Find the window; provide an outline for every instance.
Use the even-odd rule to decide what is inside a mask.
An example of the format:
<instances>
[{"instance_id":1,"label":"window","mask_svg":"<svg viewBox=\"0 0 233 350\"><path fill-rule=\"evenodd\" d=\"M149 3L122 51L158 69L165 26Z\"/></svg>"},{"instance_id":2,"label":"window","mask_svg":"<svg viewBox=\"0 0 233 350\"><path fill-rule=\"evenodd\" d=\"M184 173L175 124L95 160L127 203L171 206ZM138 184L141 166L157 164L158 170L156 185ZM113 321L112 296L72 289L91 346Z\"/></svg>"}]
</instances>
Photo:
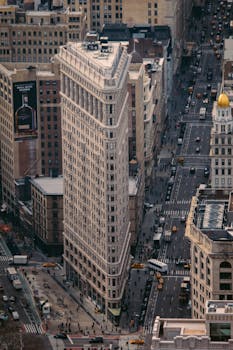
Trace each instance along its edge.
<instances>
[{"instance_id":1,"label":"window","mask_svg":"<svg viewBox=\"0 0 233 350\"><path fill-rule=\"evenodd\" d=\"M225 261L220 264L220 268L230 268L231 270L231 263L230 263L226 261Z\"/></svg>"},{"instance_id":2,"label":"window","mask_svg":"<svg viewBox=\"0 0 233 350\"><path fill-rule=\"evenodd\" d=\"M231 337L231 330L230 323L210 323L210 335L211 341L228 341Z\"/></svg>"},{"instance_id":3,"label":"window","mask_svg":"<svg viewBox=\"0 0 233 350\"><path fill-rule=\"evenodd\" d=\"M219 277L221 279L231 279L232 277L232 276L231 272L220 272Z\"/></svg>"},{"instance_id":4,"label":"window","mask_svg":"<svg viewBox=\"0 0 233 350\"><path fill-rule=\"evenodd\" d=\"M220 290L232 290L232 286L231 283L220 283Z\"/></svg>"}]
</instances>

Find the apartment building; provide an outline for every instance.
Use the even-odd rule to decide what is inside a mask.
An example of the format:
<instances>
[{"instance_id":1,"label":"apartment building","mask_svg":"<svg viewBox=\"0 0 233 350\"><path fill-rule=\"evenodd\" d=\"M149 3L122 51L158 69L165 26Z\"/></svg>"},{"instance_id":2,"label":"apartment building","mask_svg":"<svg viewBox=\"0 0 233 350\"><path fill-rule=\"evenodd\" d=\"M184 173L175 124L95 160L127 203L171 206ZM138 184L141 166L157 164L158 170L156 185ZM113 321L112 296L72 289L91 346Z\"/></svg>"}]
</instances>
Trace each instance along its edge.
<instances>
[{"instance_id":1,"label":"apartment building","mask_svg":"<svg viewBox=\"0 0 233 350\"><path fill-rule=\"evenodd\" d=\"M61 256L63 249L63 178L61 177L54 178L48 177L38 177L31 180L31 188L33 220L33 230L35 243L43 252L49 256Z\"/></svg>"},{"instance_id":2,"label":"apartment building","mask_svg":"<svg viewBox=\"0 0 233 350\"><path fill-rule=\"evenodd\" d=\"M37 64L36 67L28 65L28 63L5 63L0 65L0 142L1 164L2 186L2 200L8 206L8 210L16 213L18 200L24 200L24 193L21 189L25 184L24 178L38 175L53 176L57 176L62 173L61 153L60 94L59 96L60 85L59 67L57 63Z\"/></svg>"},{"instance_id":3,"label":"apartment building","mask_svg":"<svg viewBox=\"0 0 233 350\"><path fill-rule=\"evenodd\" d=\"M196 195L192 200L190 211L186 224L186 230L185 234L191 243L191 268L190 272L191 280L191 290L192 316L195 318L204 318L205 306L207 300L229 300L229 302L233 300L232 285L233 247L233 238L232 223L233 215L232 192L229 197L229 191L225 190L206 188L206 185L200 185Z\"/></svg>"},{"instance_id":4,"label":"apartment building","mask_svg":"<svg viewBox=\"0 0 233 350\"><path fill-rule=\"evenodd\" d=\"M10 5L8 6L0 6L0 24L1 28L0 43L0 62L34 62L43 63L50 62L51 58L59 51L59 47L65 44L69 41L78 41L83 40L86 32L86 20L85 14L81 11L75 12L71 12L67 10L39 11L27 11L20 9L18 6Z\"/></svg>"},{"instance_id":5,"label":"apartment building","mask_svg":"<svg viewBox=\"0 0 233 350\"><path fill-rule=\"evenodd\" d=\"M215 188L225 188L230 190L232 188L233 162L232 158L233 152L233 124L232 107L230 103L229 99L225 92L218 96L218 101L214 102L213 106L212 113L213 126L211 130L210 147L211 171L211 186Z\"/></svg>"},{"instance_id":6,"label":"apartment building","mask_svg":"<svg viewBox=\"0 0 233 350\"><path fill-rule=\"evenodd\" d=\"M109 43L106 38L98 42L96 34L90 33L83 43L71 43L62 48L57 57L60 63L61 77L62 132L64 191L64 262L67 278L71 279L84 295L89 298L110 318L117 323L130 264L130 236L129 229L128 196L129 173L128 166L128 105L127 76L130 60L127 50L121 43Z\"/></svg>"},{"instance_id":7,"label":"apartment building","mask_svg":"<svg viewBox=\"0 0 233 350\"><path fill-rule=\"evenodd\" d=\"M199 349L206 350L211 349L220 350L224 349L228 350L232 349L233 339L233 325L232 321L233 317L233 305L230 301L208 300L205 305L205 312L204 319L186 319L182 318L178 319L168 319L157 316L154 325L153 329L151 350L164 350L171 349L169 350L181 349L185 350L190 349Z\"/></svg>"}]
</instances>

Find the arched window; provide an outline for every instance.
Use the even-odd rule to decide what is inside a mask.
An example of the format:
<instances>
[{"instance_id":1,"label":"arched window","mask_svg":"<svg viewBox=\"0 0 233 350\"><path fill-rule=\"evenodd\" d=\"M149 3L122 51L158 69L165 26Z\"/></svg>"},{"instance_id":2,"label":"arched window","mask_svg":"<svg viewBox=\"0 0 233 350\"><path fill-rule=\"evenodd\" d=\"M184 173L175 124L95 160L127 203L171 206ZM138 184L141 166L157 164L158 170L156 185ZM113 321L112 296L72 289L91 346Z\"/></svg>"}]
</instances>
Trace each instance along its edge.
<instances>
[{"instance_id":1,"label":"arched window","mask_svg":"<svg viewBox=\"0 0 233 350\"><path fill-rule=\"evenodd\" d=\"M224 261L220 264L220 268L231 268L231 264L229 262L225 261Z\"/></svg>"}]
</instances>

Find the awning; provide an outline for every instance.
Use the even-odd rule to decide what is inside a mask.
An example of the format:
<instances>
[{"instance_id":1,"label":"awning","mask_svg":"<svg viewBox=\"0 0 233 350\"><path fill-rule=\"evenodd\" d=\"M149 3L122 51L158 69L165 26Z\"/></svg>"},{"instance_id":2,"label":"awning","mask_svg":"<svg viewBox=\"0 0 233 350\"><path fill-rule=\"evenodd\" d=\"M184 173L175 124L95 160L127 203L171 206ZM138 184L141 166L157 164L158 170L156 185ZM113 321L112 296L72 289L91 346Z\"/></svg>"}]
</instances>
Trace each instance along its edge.
<instances>
[{"instance_id":1,"label":"awning","mask_svg":"<svg viewBox=\"0 0 233 350\"><path fill-rule=\"evenodd\" d=\"M116 317L119 316L120 316L121 310L121 308L111 309L113 308L108 308L108 310L112 315Z\"/></svg>"}]
</instances>

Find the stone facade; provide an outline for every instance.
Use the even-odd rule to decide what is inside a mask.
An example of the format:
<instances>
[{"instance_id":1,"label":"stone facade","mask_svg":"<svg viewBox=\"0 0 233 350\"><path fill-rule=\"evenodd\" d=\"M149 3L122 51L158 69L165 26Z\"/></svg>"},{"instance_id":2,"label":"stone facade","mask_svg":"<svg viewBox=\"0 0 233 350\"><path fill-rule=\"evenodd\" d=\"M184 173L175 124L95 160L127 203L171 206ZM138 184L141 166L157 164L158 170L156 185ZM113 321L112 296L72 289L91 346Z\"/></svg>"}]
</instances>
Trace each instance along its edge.
<instances>
[{"instance_id":1,"label":"stone facade","mask_svg":"<svg viewBox=\"0 0 233 350\"><path fill-rule=\"evenodd\" d=\"M70 44L63 48L58 56L61 72L63 168L64 184L64 261L67 278L72 279L85 296L89 297L104 312L116 322L128 275L130 251L129 219L128 210L128 108L127 75L130 60L126 48L119 43L109 43L105 42L93 44L95 41L92 33L84 43Z\"/></svg>"}]
</instances>

